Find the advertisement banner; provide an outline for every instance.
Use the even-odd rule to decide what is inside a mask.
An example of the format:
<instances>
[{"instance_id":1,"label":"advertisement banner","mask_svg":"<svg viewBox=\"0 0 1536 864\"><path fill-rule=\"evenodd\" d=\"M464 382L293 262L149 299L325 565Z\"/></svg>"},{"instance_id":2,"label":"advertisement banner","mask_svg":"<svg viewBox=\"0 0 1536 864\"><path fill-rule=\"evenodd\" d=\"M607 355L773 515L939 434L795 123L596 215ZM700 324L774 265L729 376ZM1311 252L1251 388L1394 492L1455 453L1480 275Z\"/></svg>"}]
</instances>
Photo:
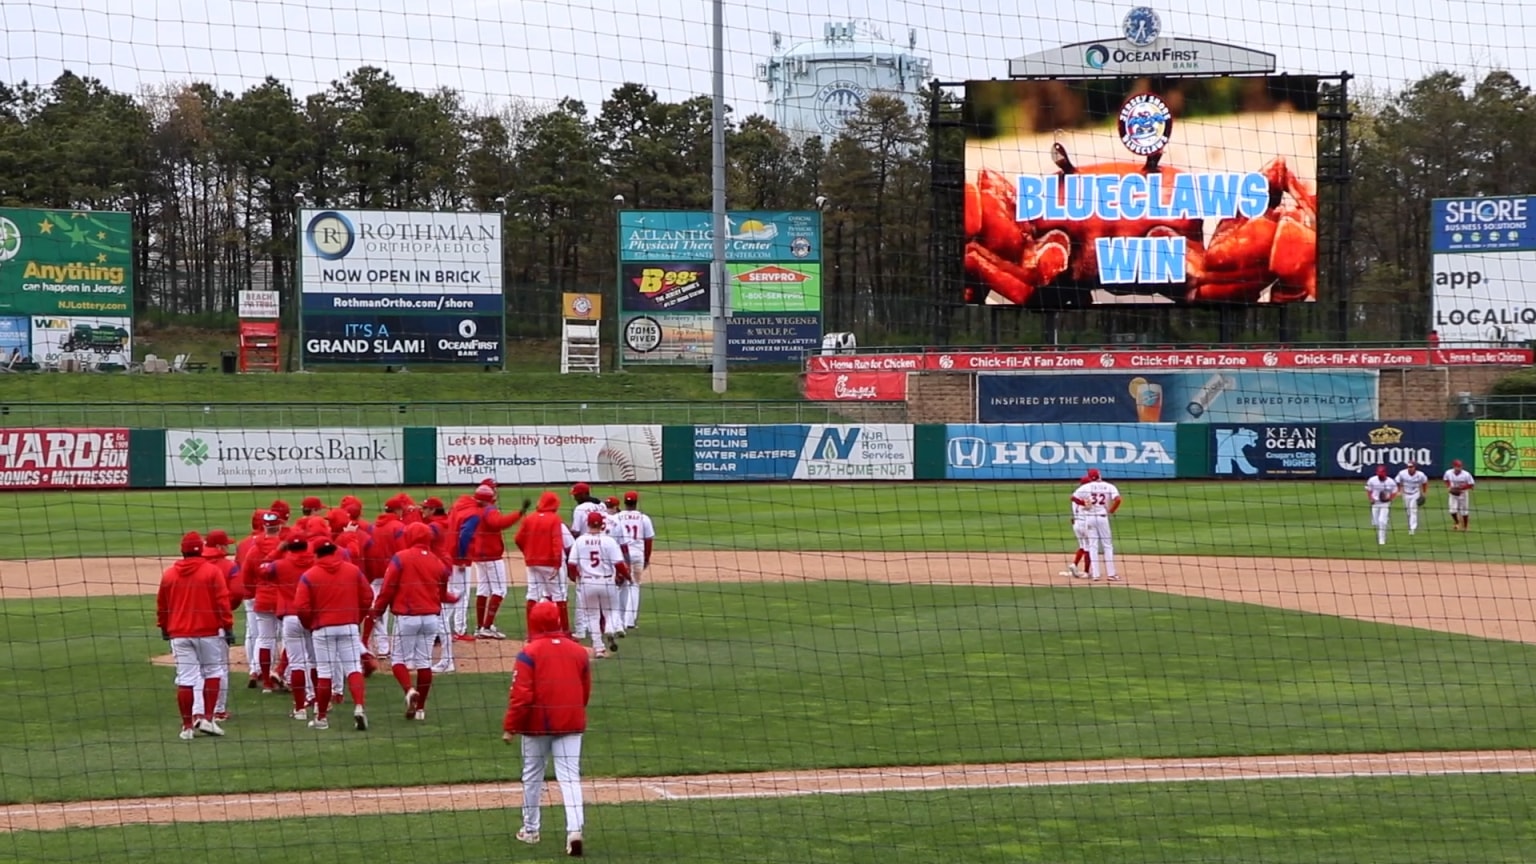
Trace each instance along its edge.
<instances>
[{"instance_id":1,"label":"advertisement banner","mask_svg":"<svg viewBox=\"0 0 1536 864\"><path fill-rule=\"evenodd\" d=\"M842 401L897 402L905 401L907 394L907 374L903 372L856 372L852 373L808 373L805 378L805 398L812 401Z\"/></svg>"},{"instance_id":2,"label":"advertisement banner","mask_svg":"<svg viewBox=\"0 0 1536 864\"><path fill-rule=\"evenodd\" d=\"M5 363L14 358L19 359L31 356L31 322L29 317L0 317L0 363Z\"/></svg>"},{"instance_id":3,"label":"advertisement banner","mask_svg":"<svg viewBox=\"0 0 1536 864\"><path fill-rule=\"evenodd\" d=\"M1536 422L1506 421L1476 421L1476 445L1477 453L1475 473L1482 475L1512 477L1536 477Z\"/></svg>"},{"instance_id":4,"label":"advertisement banner","mask_svg":"<svg viewBox=\"0 0 1536 864\"><path fill-rule=\"evenodd\" d=\"M400 484L402 477L402 429L332 427L308 429L166 429L166 486L223 487L358 485L362 486Z\"/></svg>"},{"instance_id":5,"label":"advertisement banner","mask_svg":"<svg viewBox=\"0 0 1536 864\"><path fill-rule=\"evenodd\" d=\"M503 342L502 319L499 315L478 315L426 316L357 314L352 316L329 315L315 316L306 320L302 352L305 364L347 363L405 364L410 363L458 363L497 364L501 363Z\"/></svg>"},{"instance_id":6,"label":"advertisement banner","mask_svg":"<svg viewBox=\"0 0 1536 864\"><path fill-rule=\"evenodd\" d=\"M566 320L573 320L595 322L601 320L602 314L602 296L596 293L576 292L567 292L562 294L562 318Z\"/></svg>"},{"instance_id":7,"label":"advertisement banner","mask_svg":"<svg viewBox=\"0 0 1536 864\"><path fill-rule=\"evenodd\" d=\"M709 262L659 263L627 263L622 266L620 285L621 308L627 311L644 312L710 312L710 266Z\"/></svg>"},{"instance_id":8,"label":"advertisement banner","mask_svg":"<svg viewBox=\"0 0 1536 864\"><path fill-rule=\"evenodd\" d=\"M1081 423L1049 423L1045 424L951 424L946 427L946 480L1078 480L1089 467L1100 468L1107 480L1172 478L1176 476L1176 423L1087 424Z\"/></svg>"},{"instance_id":9,"label":"advertisement banner","mask_svg":"<svg viewBox=\"0 0 1536 864\"><path fill-rule=\"evenodd\" d=\"M1412 460L1428 475L1437 480L1449 467L1450 459L1441 454L1445 444L1445 424L1437 422L1394 421L1373 423L1335 423L1324 426L1324 476L1362 478L1373 475L1377 465L1385 465L1393 477Z\"/></svg>"},{"instance_id":10,"label":"advertisement banner","mask_svg":"<svg viewBox=\"0 0 1536 864\"><path fill-rule=\"evenodd\" d=\"M1287 303L1316 301L1316 207L1318 79L1312 76L1120 78L1091 80L967 81L964 112L966 130L965 249L966 301L1049 309L1140 303Z\"/></svg>"},{"instance_id":11,"label":"advertisement banner","mask_svg":"<svg viewBox=\"0 0 1536 864\"><path fill-rule=\"evenodd\" d=\"M622 356L625 363L707 363L711 361L713 324L709 313L675 315L652 315L625 313L621 322Z\"/></svg>"},{"instance_id":12,"label":"advertisement banner","mask_svg":"<svg viewBox=\"0 0 1536 864\"><path fill-rule=\"evenodd\" d=\"M727 264L730 282L731 310L735 314L818 311L822 309L821 264Z\"/></svg>"},{"instance_id":13,"label":"advertisement banner","mask_svg":"<svg viewBox=\"0 0 1536 864\"><path fill-rule=\"evenodd\" d=\"M791 314L736 315L727 320L727 334L728 356L732 361L779 363L799 363L806 354L819 349L822 336L821 316L819 312L811 313L802 312Z\"/></svg>"},{"instance_id":14,"label":"advertisement banner","mask_svg":"<svg viewBox=\"0 0 1536 864\"><path fill-rule=\"evenodd\" d=\"M313 320L319 315L439 315L448 316L469 314L502 315L506 301L499 295L480 294L470 295L420 294L403 296L384 294L351 293L347 294L307 294L301 296L301 306L306 321Z\"/></svg>"},{"instance_id":15,"label":"advertisement banner","mask_svg":"<svg viewBox=\"0 0 1536 864\"><path fill-rule=\"evenodd\" d=\"M727 214L726 260L730 262L801 261L818 263L821 259L821 215L819 211L732 211ZM619 214L619 252L621 261L670 262L681 261L710 262L713 255L712 213L705 211L648 211L630 210Z\"/></svg>"},{"instance_id":16,"label":"advertisement banner","mask_svg":"<svg viewBox=\"0 0 1536 864\"><path fill-rule=\"evenodd\" d=\"M860 425L789 424L757 426L694 426L694 479L702 481L774 480L900 480L913 478L914 457L913 426L892 424Z\"/></svg>"},{"instance_id":17,"label":"advertisement banner","mask_svg":"<svg viewBox=\"0 0 1536 864\"><path fill-rule=\"evenodd\" d=\"M1369 369L1480 365L1530 365L1534 355L1529 347L1446 347L1433 349L1394 349L1156 350L1103 350L934 352L901 354L813 355L806 360L808 372L903 371L1085 371L1118 369L1160 371L1250 369Z\"/></svg>"},{"instance_id":18,"label":"advertisement banner","mask_svg":"<svg viewBox=\"0 0 1536 864\"><path fill-rule=\"evenodd\" d=\"M0 489L93 489L126 488L128 483L129 438L128 429L0 429Z\"/></svg>"},{"instance_id":19,"label":"advertisement banner","mask_svg":"<svg viewBox=\"0 0 1536 864\"><path fill-rule=\"evenodd\" d=\"M500 484L527 485L581 481L604 484L659 482L662 478L661 426L592 425L582 426L439 427L437 431L437 481L444 484L473 485L485 477L494 477Z\"/></svg>"},{"instance_id":20,"label":"advertisement banner","mask_svg":"<svg viewBox=\"0 0 1536 864\"><path fill-rule=\"evenodd\" d=\"M1376 418L1378 373L1373 370L1341 371L1263 371L1149 373L1145 374L978 374L978 418L981 422L1238 423L1321 422Z\"/></svg>"},{"instance_id":21,"label":"advertisement banner","mask_svg":"<svg viewBox=\"0 0 1536 864\"><path fill-rule=\"evenodd\" d=\"M1536 214L1536 196L1503 196L1445 199L1434 199L1431 203L1431 253L1513 251L1536 251L1536 232L1532 231L1532 219Z\"/></svg>"},{"instance_id":22,"label":"advertisement banner","mask_svg":"<svg viewBox=\"0 0 1536 864\"><path fill-rule=\"evenodd\" d=\"M32 316L30 338L33 358L41 364L55 364L69 356L85 359L94 364L113 364L126 366L130 364L132 341L132 319L111 317L48 317Z\"/></svg>"},{"instance_id":23,"label":"advertisement banner","mask_svg":"<svg viewBox=\"0 0 1536 864\"><path fill-rule=\"evenodd\" d=\"M131 216L127 213L115 212L0 208L0 315L88 316L124 318L132 316L133 259Z\"/></svg>"},{"instance_id":24,"label":"advertisement banner","mask_svg":"<svg viewBox=\"0 0 1536 864\"><path fill-rule=\"evenodd\" d=\"M1433 327L1443 342L1523 343L1536 338L1536 244L1529 249L1513 251L1434 254L1432 260Z\"/></svg>"},{"instance_id":25,"label":"advertisement banner","mask_svg":"<svg viewBox=\"0 0 1536 864\"><path fill-rule=\"evenodd\" d=\"M241 319L276 319L280 317L279 311L279 292L269 291L242 290L237 293L237 316Z\"/></svg>"},{"instance_id":26,"label":"advertisement banner","mask_svg":"<svg viewBox=\"0 0 1536 864\"><path fill-rule=\"evenodd\" d=\"M1321 426L1313 424L1276 425L1251 424L1247 425L1212 425L1210 451L1213 462L1212 474L1217 477L1287 477L1294 478L1322 476L1324 459Z\"/></svg>"}]
</instances>

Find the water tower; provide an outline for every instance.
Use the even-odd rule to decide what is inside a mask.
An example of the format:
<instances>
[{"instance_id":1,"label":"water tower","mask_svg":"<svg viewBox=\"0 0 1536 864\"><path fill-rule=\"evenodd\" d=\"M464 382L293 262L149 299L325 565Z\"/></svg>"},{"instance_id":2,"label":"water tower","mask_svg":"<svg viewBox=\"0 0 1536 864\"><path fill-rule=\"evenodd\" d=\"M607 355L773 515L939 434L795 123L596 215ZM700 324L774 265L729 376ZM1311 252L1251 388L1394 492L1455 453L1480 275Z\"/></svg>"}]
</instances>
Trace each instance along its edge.
<instances>
[{"instance_id":1,"label":"water tower","mask_svg":"<svg viewBox=\"0 0 1536 864\"><path fill-rule=\"evenodd\" d=\"M901 98L920 122L926 122L928 107L924 89L933 74L930 60L912 53L916 46L916 30L910 31L906 49L888 40L863 21L826 23L822 39L802 42L784 51L782 34L773 33L774 54L765 62L757 65L757 79L767 84L770 95L771 119L797 142L816 135L830 140L842 131L848 117L856 114L871 94L880 94Z\"/></svg>"}]
</instances>

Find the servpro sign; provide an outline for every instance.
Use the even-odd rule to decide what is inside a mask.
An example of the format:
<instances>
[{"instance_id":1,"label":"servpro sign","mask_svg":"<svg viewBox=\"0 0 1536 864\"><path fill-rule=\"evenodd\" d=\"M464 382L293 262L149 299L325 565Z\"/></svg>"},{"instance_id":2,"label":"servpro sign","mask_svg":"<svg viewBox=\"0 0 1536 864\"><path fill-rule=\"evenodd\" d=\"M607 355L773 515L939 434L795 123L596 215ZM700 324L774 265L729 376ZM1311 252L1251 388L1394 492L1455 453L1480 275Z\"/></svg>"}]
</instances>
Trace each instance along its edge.
<instances>
[{"instance_id":1,"label":"servpro sign","mask_svg":"<svg viewBox=\"0 0 1536 864\"><path fill-rule=\"evenodd\" d=\"M129 437L127 429L0 429L0 489L93 489L126 488L128 484Z\"/></svg>"}]
</instances>

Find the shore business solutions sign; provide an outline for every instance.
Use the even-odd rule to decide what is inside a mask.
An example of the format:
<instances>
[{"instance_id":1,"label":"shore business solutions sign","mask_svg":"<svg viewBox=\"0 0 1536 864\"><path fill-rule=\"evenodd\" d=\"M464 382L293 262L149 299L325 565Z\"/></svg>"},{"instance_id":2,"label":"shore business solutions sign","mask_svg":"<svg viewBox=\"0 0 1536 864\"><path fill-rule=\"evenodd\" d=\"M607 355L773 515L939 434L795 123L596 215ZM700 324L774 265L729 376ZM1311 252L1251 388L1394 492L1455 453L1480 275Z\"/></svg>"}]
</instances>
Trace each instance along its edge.
<instances>
[{"instance_id":1,"label":"shore business solutions sign","mask_svg":"<svg viewBox=\"0 0 1536 864\"><path fill-rule=\"evenodd\" d=\"M708 364L712 357L711 262L713 251L712 213L701 211L623 211L619 218L619 287L621 358L625 364ZM822 249L820 212L732 211L727 217L725 280L732 313L727 323L728 359L743 362L798 362L803 354L819 347L822 327Z\"/></svg>"},{"instance_id":2,"label":"shore business solutions sign","mask_svg":"<svg viewBox=\"0 0 1536 864\"><path fill-rule=\"evenodd\" d=\"M31 358L40 363L55 363L67 354L91 354L97 362L128 365L131 354L133 286L132 224L130 214L117 212L0 208L0 324L5 360L14 355Z\"/></svg>"},{"instance_id":3,"label":"shore business solutions sign","mask_svg":"<svg viewBox=\"0 0 1536 864\"><path fill-rule=\"evenodd\" d=\"M1536 196L1435 199L1431 204L1431 229L1433 325L1443 343L1524 344L1536 338L1536 231L1532 231L1536 213Z\"/></svg>"},{"instance_id":4,"label":"shore business solutions sign","mask_svg":"<svg viewBox=\"0 0 1536 864\"><path fill-rule=\"evenodd\" d=\"M496 213L332 210L300 210L299 227L301 357L303 364L446 364L499 365L504 362L504 327L502 216Z\"/></svg>"}]
</instances>

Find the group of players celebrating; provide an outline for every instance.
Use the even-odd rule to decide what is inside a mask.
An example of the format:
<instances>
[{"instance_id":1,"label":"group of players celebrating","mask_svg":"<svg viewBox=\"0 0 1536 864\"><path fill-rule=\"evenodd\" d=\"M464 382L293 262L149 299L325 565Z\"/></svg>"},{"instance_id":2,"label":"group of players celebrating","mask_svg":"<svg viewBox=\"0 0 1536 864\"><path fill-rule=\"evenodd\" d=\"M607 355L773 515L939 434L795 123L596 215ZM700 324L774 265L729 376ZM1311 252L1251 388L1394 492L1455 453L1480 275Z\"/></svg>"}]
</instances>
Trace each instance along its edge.
<instances>
[{"instance_id":1,"label":"group of players celebrating","mask_svg":"<svg viewBox=\"0 0 1536 864\"><path fill-rule=\"evenodd\" d=\"M576 512L568 525L560 514L560 497L551 491L509 513L500 507L496 481L489 478L448 507L436 496L417 503L404 493L390 497L378 517L367 519L361 499L348 495L330 509L317 497L304 497L298 518L282 499L252 513L251 533L236 544L225 531L190 532L180 540L181 559L164 571L157 597L157 622L173 653L182 739L225 734L234 610L244 609L248 688L292 695L291 717L317 730L328 730L330 710L351 696L355 729L367 731L366 680L386 657L404 696L406 721L424 721L434 674L454 672L453 643L507 637L495 624L508 588L504 532L512 527L527 570L527 614L543 599L557 603L563 630L592 643L593 656L603 658L618 652L618 641L637 626L641 575L652 560L655 532L651 519L639 509L637 491L599 501L584 482L571 487ZM577 626L572 631L566 583L578 584ZM471 589L475 595L473 630L467 620Z\"/></svg>"}]
</instances>

